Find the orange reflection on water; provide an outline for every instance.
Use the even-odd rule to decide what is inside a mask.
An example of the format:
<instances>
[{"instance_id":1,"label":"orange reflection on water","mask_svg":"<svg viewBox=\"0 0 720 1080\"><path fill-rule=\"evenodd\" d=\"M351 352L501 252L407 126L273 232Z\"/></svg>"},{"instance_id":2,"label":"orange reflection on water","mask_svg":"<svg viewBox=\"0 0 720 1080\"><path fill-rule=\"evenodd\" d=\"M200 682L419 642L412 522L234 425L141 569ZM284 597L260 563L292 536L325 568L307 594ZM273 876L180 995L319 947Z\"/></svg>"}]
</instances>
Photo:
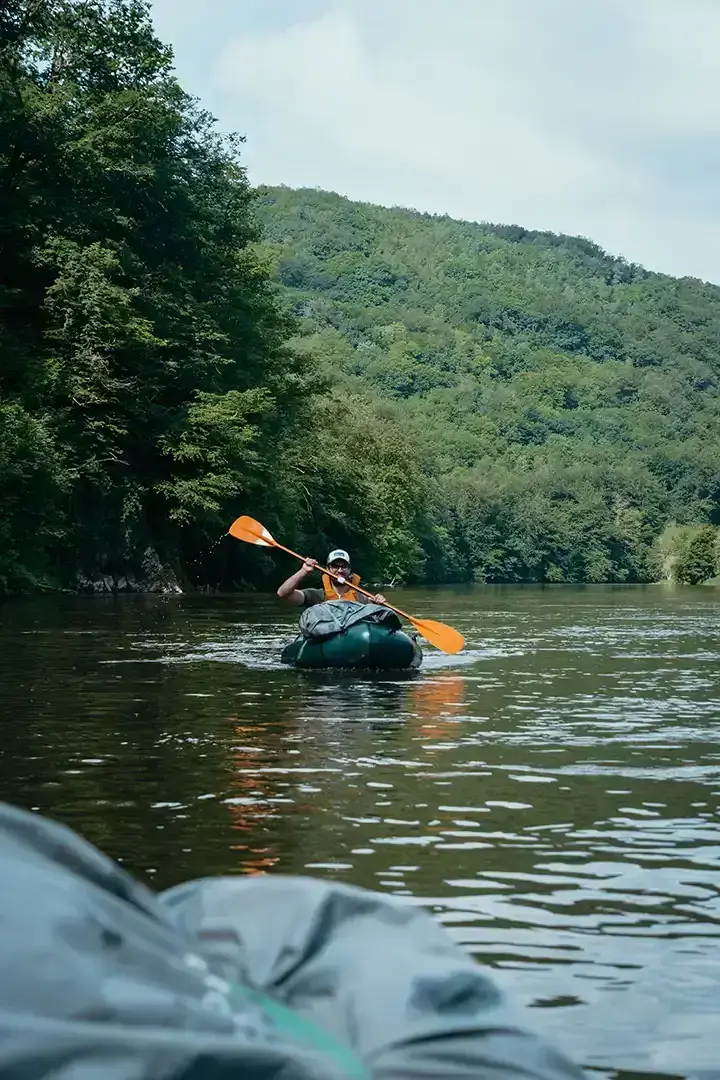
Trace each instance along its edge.
<instances>
[{"instance_id":1,"label":"orange reflection on water","mask_svg":"<svg viewBox=\"0 0 720 1080\"><path fill-rule=\"evenodd\" d=\"M233 768L231 786L233 797L242 801L226 803L231 816L233 829L256 836L267 833L267 821L277 817L277 811L269 801L278 795L274 783L275 775L258 771L258 766L270 749L266 740L258 738L269 734L265 725L244 725L238 722L238 717L231 716L229 721L234 722L233 730L239 741L245 742L247 746L234 748L231 757ZM267 838L263 835L263 846L256 845L249 837L249 842L230 845L231 850L246 853L240 860L240 873L252 875L264 874L280 860L274 845L267 845Z\"/></svg>"},{"instance_id":2,"label":"orange reflection on water","mask_svg":"<svg viewBox=\"0 0 720 1080\"><path fill-rule=\"evenodd\" d=\"M262 857L271 850L267 848L251 848L247 845L231 845L230 850L248 852L248 856L240 859L240 872L247 875L262 875L267 873L278 861L278 856L272 856Z\"/></svg>"},{"instance_id":3,"label":"orange reflection on water","mask_svg":"<svg viewBox=\"0 0 720 1080\"><path fill-rule=\"evenodd\" d=\"M420 739L434 740L447 738L454 734L458 722L457 718L464 710L465 681L462 676L440 676L417 683L413 686L412 707L414 714L419 719L418 732Z\"/></svg>"}]
</instances>

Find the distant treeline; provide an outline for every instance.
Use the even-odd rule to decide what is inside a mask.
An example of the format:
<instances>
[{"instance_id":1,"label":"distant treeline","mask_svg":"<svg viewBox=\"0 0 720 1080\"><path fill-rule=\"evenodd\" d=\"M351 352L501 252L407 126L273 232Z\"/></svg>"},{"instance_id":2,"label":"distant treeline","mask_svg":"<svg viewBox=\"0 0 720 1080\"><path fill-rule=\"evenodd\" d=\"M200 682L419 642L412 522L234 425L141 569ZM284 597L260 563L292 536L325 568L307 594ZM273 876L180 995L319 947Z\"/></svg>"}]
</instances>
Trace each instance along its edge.
<instances>
[{"instance_id":1,"label":"distant treeline","mask_svg":"<svg viewBox=\"0 0 720 1080\"><path fill-rule=\"evenodd\" d=\"M250 512L296 548L321 557L329 546L349 547L367 580L517 582L704 580L720 570L715 526L720 524L720 289L692 280L675 280L610 257L586 240L355 204L326 192L250 189L240 161L240 140L218 135L212 118L176 83L170 50L157 40L142 0L6 0L0 17L0 592L114 579L140 583L174 575L187 586L262 587L285 570L276 559L221 537L234 516Z\"/></svg>"}]
</instances>

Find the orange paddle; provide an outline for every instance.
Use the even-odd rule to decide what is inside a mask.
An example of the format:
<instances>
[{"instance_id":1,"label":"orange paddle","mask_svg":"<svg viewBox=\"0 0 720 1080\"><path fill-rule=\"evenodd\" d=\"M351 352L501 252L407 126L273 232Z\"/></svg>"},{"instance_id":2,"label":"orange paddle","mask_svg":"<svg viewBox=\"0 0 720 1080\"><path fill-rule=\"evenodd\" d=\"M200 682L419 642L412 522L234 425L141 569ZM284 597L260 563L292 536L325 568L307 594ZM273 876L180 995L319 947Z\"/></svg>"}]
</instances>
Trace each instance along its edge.
<instances>
[{"instance_id":1,"label":"orange paddle","mask_svg":"<svg viewBox=\"0 0 720 1080\"><path fill-rule=\"evenodd\" d=\"M464 648L464 638L458 631L438 621L417 619L387 603L388 608L409 621L426 640L447 654L455 654ZM233 522L228 531L236 539L259 546L275 547L304 562L304 557L277 542L263 525L251 517L241 516ZM318 570L344 585L347 580L328 569L318 566ZM354 586L355 591L359 592L373 600L373 595L360 587Z\"/></svg>"}]
</instances>

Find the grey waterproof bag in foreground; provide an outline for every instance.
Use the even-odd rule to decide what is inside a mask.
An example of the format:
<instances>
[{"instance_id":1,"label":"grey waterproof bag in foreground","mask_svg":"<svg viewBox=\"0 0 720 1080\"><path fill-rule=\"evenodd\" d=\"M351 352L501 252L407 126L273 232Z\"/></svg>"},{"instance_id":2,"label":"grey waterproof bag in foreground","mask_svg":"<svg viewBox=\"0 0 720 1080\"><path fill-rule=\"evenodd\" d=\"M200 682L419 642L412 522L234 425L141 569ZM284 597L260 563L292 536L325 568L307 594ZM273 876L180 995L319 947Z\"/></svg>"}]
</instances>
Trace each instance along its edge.
<instances>
[{"instance_id":1,"label":"grey waterproof bag in foreground","mask_svg":"<svg viewBox=\"0 0 720 1080\"><path fill-rule=\"evenodd\" d=\"M156 896L75 833L43 818L0 803L0 1076L31 1080L384 1080L577 1080L583 1073L526 1028L487 976L423 910L404 902L356 888L300 877L215 878L190 882Z\"/></svg>"}]
</instances>

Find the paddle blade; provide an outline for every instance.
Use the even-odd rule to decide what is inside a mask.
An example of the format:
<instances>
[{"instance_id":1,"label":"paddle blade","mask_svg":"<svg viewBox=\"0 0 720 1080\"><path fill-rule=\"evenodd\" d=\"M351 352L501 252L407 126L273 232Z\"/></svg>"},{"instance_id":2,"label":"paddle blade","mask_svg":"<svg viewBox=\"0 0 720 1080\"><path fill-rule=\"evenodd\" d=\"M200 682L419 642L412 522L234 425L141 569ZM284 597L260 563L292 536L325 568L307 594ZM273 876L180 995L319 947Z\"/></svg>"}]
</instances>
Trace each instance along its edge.
<instances>
[{"instance_id":1,"label":"paddle blade","mask_svg":"<svg viewBox=\"0 0 720 1080\"><path fill-rule=\"evenodd\" d=\"M460 652L464 647L464 637L457 631L448 625L432 620L422 620L412 618L411 622L420 635L437 648L448 654L454 654Z\"/></svg>"},{"instance_id":2,"label":"paddle blade","mask_svg":"<svg viewBox=\"0 0 720 1080\"><path fill-rule=\"evenodd\" d=\"M239 540L256 545L270 547L277 545L269 531L259 522L248 516L241 516L232 523L228 531L230 535Z\"/></svg>"}]
</instances>

